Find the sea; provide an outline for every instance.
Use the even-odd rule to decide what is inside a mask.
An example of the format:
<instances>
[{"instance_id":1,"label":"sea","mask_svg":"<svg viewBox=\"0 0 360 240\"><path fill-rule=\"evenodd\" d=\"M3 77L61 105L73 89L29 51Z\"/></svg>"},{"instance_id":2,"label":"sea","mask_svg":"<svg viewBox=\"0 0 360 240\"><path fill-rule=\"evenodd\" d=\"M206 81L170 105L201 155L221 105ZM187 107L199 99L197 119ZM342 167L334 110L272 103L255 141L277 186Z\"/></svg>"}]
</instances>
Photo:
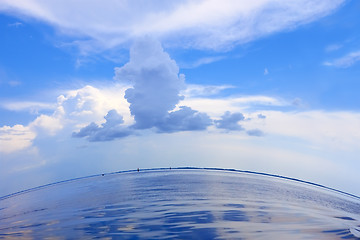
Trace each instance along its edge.
<instances>
[{"instance_id":1,"label":"sea","mask_svg":"<svg viewBox=\"0 0 360 240\"><path fill-rule=\"evenodd\" d=\"M0 239L360 239L360 197L320 185L296 179L263 173L226 169L188 168L175 168L143 169L101 174L58 182L0 197Z\"/></svg>"}]
</instances>

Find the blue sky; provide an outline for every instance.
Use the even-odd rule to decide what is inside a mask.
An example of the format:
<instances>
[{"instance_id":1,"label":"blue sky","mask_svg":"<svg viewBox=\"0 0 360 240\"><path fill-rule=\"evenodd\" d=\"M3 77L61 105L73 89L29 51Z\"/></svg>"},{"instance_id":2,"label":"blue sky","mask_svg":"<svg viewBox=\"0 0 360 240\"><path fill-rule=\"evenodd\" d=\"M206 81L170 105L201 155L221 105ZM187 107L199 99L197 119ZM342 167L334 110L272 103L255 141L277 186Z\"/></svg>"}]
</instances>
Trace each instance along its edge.
<instances>
[{"instance_id":1,"label":"blue sky","mask_svg":"<svg viewBox=\"0 0 360 240\"><path fill-rule=\"evenodd\" d=\"M98 173L138 168L178 166L219 167L266 172L308 180L359 195L360 178L355 170L360 168L360 104L359 90L360 58L360 3L356 1L330 0L316 0L278 1L274 0L242 1L150 1L85 1L32 1L3 1L0 5L0 167L1 195L60 180Z\"/></svg>"}]
</instances>

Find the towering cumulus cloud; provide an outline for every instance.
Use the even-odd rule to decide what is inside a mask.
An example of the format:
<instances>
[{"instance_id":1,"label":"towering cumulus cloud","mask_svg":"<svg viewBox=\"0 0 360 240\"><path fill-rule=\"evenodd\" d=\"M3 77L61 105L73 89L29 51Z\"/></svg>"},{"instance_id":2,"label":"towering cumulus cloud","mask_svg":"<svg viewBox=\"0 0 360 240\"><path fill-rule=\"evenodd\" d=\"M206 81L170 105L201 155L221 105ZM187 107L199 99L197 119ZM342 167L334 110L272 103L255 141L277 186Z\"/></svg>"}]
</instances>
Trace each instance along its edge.
<instances>
[{"instance_id":1,"label":"towering cumulus cloud","mask_svg":"<svg viewBox=\"0 0 360 240\"><path fill-rule=\"evenodd\" d=\"M74 137L86 137L91 141L104 141L127 136L136 130L147 129L153 128L159 132L168 132L185 131L204 130L213 123L207 114L201 113L186 106L179 106L179 110L175 110L177 105L184 97L180 95L180 91L185 89L185 76L179 73L179 69L176 63L163 49L159 42L151 38L144 38L134 43L130 51L130 59L128 63L121 67L115 69L115 79L121 82L133 85L125 91L125 98L130 104L131 115L134 117L135 123L129 127L122 126L123 123L122 118L115 110L110 111L105 118L106 122L100 126L94 123L83 128L78 132L73 134Z\"/></svg>"},{"instance_id":2,"label":"towering cumulus cloud","mask_svg":"<svg viewBox=\"0 0 360 240\"><path fill-rule=\"evenodd\" d=\"M143 129L155 127L162 132L186 131L191 130L204 130L207 126L211 125L211 119L204 113L200 113L188 107L181 106L180 110L171 112L175 107L184 97L180 95L180 91L185 89L185 76L179 73L179 69L176 63L163 49L159 42L151 38L143 38L135 43L130 51L130 62L120 68L116 68L116 79L123 81L129 81L134 86L126 90L125 97L130 104L130 110L135 119L135 123L133 127L136 129Z\"/></svg>"},{"instance_id":3,"label":"towering cumulus cloud","mask_svg":"<svg viewBox=\"0 0 360 240\"><path fill-rule=\"evenodd\" d=\"M150 38L145 38L136 42L130 50L130 60L127 64L120 68L116 68L116 79L132 83L133 87L126 90L125 97L130 104L131 113L134 117L136 122L134 127L140 129L150 128L157 125L164 120L168 115L168 111L174 109L176 104L184 97L179 95L181 89L185 89L184 76L179 74L179 69L175 61L171 59L169 55L164 52L159 42Z\"/></svg>"}]
</instances>

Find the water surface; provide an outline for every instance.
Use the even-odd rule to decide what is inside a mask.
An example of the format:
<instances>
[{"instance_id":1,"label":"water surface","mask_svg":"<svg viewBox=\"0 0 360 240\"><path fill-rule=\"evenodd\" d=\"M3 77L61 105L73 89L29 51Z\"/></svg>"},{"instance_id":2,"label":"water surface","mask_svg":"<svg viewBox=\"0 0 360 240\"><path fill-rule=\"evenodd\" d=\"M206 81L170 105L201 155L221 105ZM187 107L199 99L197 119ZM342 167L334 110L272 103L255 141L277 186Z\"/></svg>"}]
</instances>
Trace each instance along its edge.
<instances>
[{"instance_id":1,"label":"water surface","mask_svg":"<svg viewBox=\"0 0 360 240\"><path fill-rule=\"evenodd\" d=\"M82 238L123 239L360 239L360 198L312 184L267 175L233 171L194 169L161 169L148 171L133 171L93 176L49 185L0 198L0 239L77 239Z\"/></svg>"}]
</instances>

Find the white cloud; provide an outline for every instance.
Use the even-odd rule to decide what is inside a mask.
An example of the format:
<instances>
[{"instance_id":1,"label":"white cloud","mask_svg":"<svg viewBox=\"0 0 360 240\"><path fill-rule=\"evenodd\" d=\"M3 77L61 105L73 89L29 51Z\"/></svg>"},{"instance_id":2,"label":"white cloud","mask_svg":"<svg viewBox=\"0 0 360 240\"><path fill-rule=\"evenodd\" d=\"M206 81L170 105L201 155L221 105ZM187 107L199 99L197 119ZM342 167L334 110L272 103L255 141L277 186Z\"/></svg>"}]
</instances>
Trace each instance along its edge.
<instances>
[{"instance_id":1,"label":"white cloud","mask_svg":"<svg viewBox=\"0 0 360 240\"><path fill-rule=\"evenodd\" d=\"M132 116L134 116L135 123L127 128L121 124L123 123L122 116L115 109L108 112L105 118L107 121L100 126L93 122L77 131L73 133L73 137L84 137L91 141L109 141L118 138L122 138L134 134L134 130L155 128L159 132L193 131L198 130L205 130L208 126L212 124L212 120L205 113L201 113L185 106L180 106L175 110L176 106L183 97L180 93L186 86L184 75L179 74L179 68L176 63L163 49L159 41L149 37L145 37L136 41L131 48L130 53L130 61L121 67L115 68L115 80L132 85L125 92L124 98L130 103L129 107ZM117 121L115 125L108 123L109 116L116 116Z\"/></svg>"},{"instance_id":2,"label":"white cloud","mask_svg":"<svg viewBox=\"0 0 360 240\"><path fill-rule=\"evenodd\" d=\"M308 144L315 148L319 147L325 149L330 147L334 149L348 149L352 150L360 148L360 113L354 112L304 111L289 111L289 108L294 107L291 101L287 102L276 98L264 96L249 96L245 97L213 98L202 97L190 98L185 99L179 104L184 104L207 114L212 118L220 120L226 110L235 113L243 113L246 120L241 122L241 126L252 134L258 134L263 133L272 136L278 136L301 139ZM286 112L282 107L287 108ZM252 119L247 122L246 119Z\"/></svg>"},{"instance_id":3,"label":"white cloud","mask_svg":"<svg viewBox=\"0 0 360 240\"><path fill-rule=\"evenodd\" d=\"M225 132L221 129L209 128L207 132L178 132L185 128L194 130L199 126L204 126L203 115L188 108L171 112L159 130L167 132L176 132L171 134L157 134L150 130L140 135L132 135L117 142L109 142L105 144L91 143L91 147L80 149L76 147L84 143L75 138L70 139L71 133L89 125L86 135L93 141L113 140L129 133L124 131L121 115L129 115L129 105L124 98L125 87L117 85L113 88L88 86L67 92L58 98L57 109L51 115L41 115L27 126L17 125L12 127L4 126L0 128L0 161L5 167L0 169L2 173L15 172L22 169L35 179L39 176L33 168L45 166L41 171L55 175L32 184L22 180L17 186L3 191L11 192L25 187L31 187L53 181L89 174L94 174L100 171L114 171L114 169L133 169L137 167L174 166L224 167L267 172L300 178L348 191L356 194L359 190L348 182L360 181L356 172L360 165L358 161L360 145L360 113L352 112L337 112L315 111L289 112L281 111L280 106L290 107L286 103L273 97L261 96L253 96L216 99L201 97L186 99L177 105L186 104L208 114L213 118L222 119L222 126L228 128L237 128L239 122L244 131ZM76 165L83 170L69 173L69 169ZM9 174L3 180L8 182L12 175ZM125 126L126 130L134 122L128 122ZM115 107L123 112L109 111ZM52 131L56 136L43 135ZM224 114L225 110L238 115ZM273 106L280 110L268 110ZM45 136L35 140L36 136ZM58 123L62 128L56 129ZM263 136L257 138L249 136ZM240 112L245 116L241 118ZM34 150L39 149L39 154ZM336 174L337 178L332 177Z\"/></svg>"},{"instance_id":4,"label":"white cloud","mask_svg":"<svg viewBox=\"0 0 360 240\"><path fill-rule=\"evenodd\" d=\"M96 87L88 85L79 89L67 91L65 94L58 97L58 104L63 107L67 118L73 122L80 124L92 122L100 123L104 121L103 117L111 110L114 109L124 117L125 124L129 124L133 122L133 119L130 115L129 106L128 102L124 99L125 91L128 87L120 84L114 84L114 85L103 87Z\"/></svg>"},{"instance_id":5,"label":"white cloud","mask_svg":"<svg viewBox=\"0 0 360 240\"><path fill-rule=\"evenodd\" d=\"M17 28L23 25L24 24L20 22L17 22L13 23L7 25L10 27L16 27Z\"/></svg>"},{"instance_id":6,"label":"white cloud","mask_svg":"<svg viewBox=\"0 0 360 240\"><path fill-rule=\"evenodd\" d=\"M24 102L16 101L10 101L6 102L6 101L2 103L1 102L0 107L11 111L28 111L32 113L37 113L42 110L53 110L56 108L56 104L40 102L28 101L22 101Z\"/></svg>"},{"instance_id":7,"label":"white cloud","mask_svg":"<svg viewBox=\"0 0 360 240\"><path fill-rule=\"evenodd\" d=\"M218 94L222 91L228 89L235 88L234 86L228 85L207 85L191 84L187 84L185 90L181 91L182 96L183 94L186 98L195 97L200 97L217 95Z\"/></svg>"},{"instance_id":8,"label":"white cloud","mask_svg":"<svg viewBox=\"0 0 360 240\"><path fill-rule=\"evenodd\" d=\"M219 61L225 58L224 56L216 56L214 57L204 57L196 60L196 61L189 63L184 64L180 64L181 68L186 69L196 68L202 65L208 64Z\"/></svg>"},{"instance_id":9,"label":"white cloud","mask_svg":"<svg viewBox=\"0 0 360 240\"><path fill-rule=\"evenodd\" d=\"M179 69L176 63L162 48L159 42L151 38L144 38L137 41L131 49L129 62L123 66L115 69L115 79L122 83L107 87L97 88L89 85L79 89L68 91L58 97L56 104L43 104L34 102L6 103L7 108L21 110L35 107L57 106L52 114L41 114L27 126L37 135L52 136L63 130L75 132L72 136L79 137L85 137L92 141L107 141L133 134L134 130L154 128L159 132L193 131L204 130L214 122L205 112L199 112L186 105L182 105L187 101L180 102L183 98L181 91L185 89L185 77L179 73ZM252 104L272 106L281 104L277 99L264 96L251 96L242 98L216 99L212 100L231 105L238 110L240 106L247 107ZM200 101L211 102L211 99L201 98L203 96L213 95L231 86L209 86L191 85L187 95L192 96L196 95ZM117 119L116 124L109 123L108 119ZM229 123L217 124L222 127ZM225 111L230 109L222 108L221 113ZM228 125L227 130L235 128ZM194 98L189 97L191 103ZM236 122L231 124L235 126Z\"/></svg>"},{"instance_id":10,"label":"white cloud","mask_svg":"<svg viewBox=\"0 0 360 240\"><path fill-rule=\"evenodd\" d=\"M346 68L350 67L359 61L360 61L360 51L354 51L356 52L352 52L340 58L330 61L324 62L324 65L327 66L332 66L342 68Z\"/></svg>"},{"instance_id":11,"label":"white cloud","mask_svg":"<svg viewBox=\"0 0 360 240\"><path fill-rule=\"evenodd\" d=\"M63 124L64 124L62 120L62 116L57 116L57 114L50 116L42 114L38 117L29 125L30 127L35 129L37 133L38 132L41 132L45 134L51 135L55 135L57 132L63 128Z\"/></svg>"},{"instance_id":12,"label":"white cloud","mask_svg":"<svg viewBox=\"0 0 360 240\"><path fill-rule=\"evenodd\" d=\"M346 150L360 148L360 113L344 112L309 111L295 112L289 112L275 111L262 111L263 114L266 115L266 119L253 119L253 121L245 122L242 124L247 128L260 128L266 133L275 136L281 136L301 139L313 147L316 148L329 149L327 148Z\"/></svg>"},{"instance_id":13,"label":"white cloud","mask_svg":"<svg viewBox=\"0 0 360 240\"><path fill-rule=\"evenodd\" d=\"M82 127L92 122L100 123L104 121L104 117L109 110L115 109L124 116L125 124L129 124L133 122L133 118L130 116L129 105L124 98L125 87L118 84L108 87L101 87L97 88L92 86L86 86L82 88L68 91L58 97L57 102L53 104L33 102L9 102L2 105L10 110L22 110L35 109L40 110L49 108L54 110L52 114L41 114L26 126L23 125L7 126L0 127L0 152L7 153L11 153L31 147L34 139L39 136L54 137L62 131L70 131L67 133L70 138L72 131Z\"/></svg>"},{"instance_id":14,"label":"white cloud","mask_svg":"<svg viewBox=\"0 0 360 240\"><path fill-rule=\"evenodd\" d=\"M179 68L175 61L164 51L159 41L149 37L147 37L136 41L131 48L130 53L130 61L123 66L115 69L115 78L121 82L130 82L133 86L125 91L125 97L130 104L130 110L135 119L135 123L132 127L136 129L146 129L156 127L159 131L166 132L194 130L202 130L212 123L206 113L200 113L185 106L180 106L179 110L174 110L179 101L184 98L180 92L186 88L184 75L179 73Z\"/></svg>"},{"instance_id":15,"label":"white cloud","mask_svg":"<svg viewBox=\"0 0 360 240\"><path fill-rule=\"evenodd\" d=\"M115 69L115 78L121 82L129 82L134 86L127 89L125 93L125 97L130 104L130 110L136 121L135 126L141 129L154 127L157 124L165 119L169 111L175 108L175 106L182 98L179 91L185 88L185 80L183 75L179 75L179 68L176 63L163 49L159 42L151 38L145 38L135 42L130 51L130 61L123 66Z\"/></svg>"},{"instance_id":16,"label":"white cloud","mask_svg":"<svg viewBox=\"0 0 360 240\"><path fill-rule=\"evenodd\" d=\"M180 102L179 105L184 105L189 106L202 112L206 112L210 116L216 118L220 117L225 111L236 112L245 112L251 111L252 108L280 107L290 106L292 104L280 99L276 98L267 96L258 96L254 95L252 96L248 96L236 97L232 96L224 98L209 98L204 96L200 97L189 97Z\"/></svg>"},{"instance_id":17,"label":"white cloud","mask_svg":"<svg viewBox=\"0 0 360 240\"><path fill-rule=\"evenodd\" d=\"M260 96L234 97L216 99L204 97L190 98L180 101L178 106L188 106L207 114L213 119L221 119L225 111L229 111L233 113L242 113L246 119L240 122L242 127L250 133L266 133L265 137L272 136L278 136L301 139L314 148L351 149L360 149L360 114L355 112L300 111L296 112L277 110L268 110L272 107L290 107L291 104L272 97ZM114 90L109 87L97 88L90 86L70 91L59 97L57 110L51 115L41 115L27 126L17 125L12 127L4 126L0 128L1 152L9 153L30 147L34 139L39 135L53 135L63 131L67 131L67 136L95 121L99 126L106 123L104 117L111 109L115 109L119 114L128 118L128 122L122 123L128 126L134 123L129 111L129 105L124 98L124 87L119 86ZM179 130L174 128L173 124L180 120L173 114L169 122L164 122L164 130L169 129L170 132ZM181 118L183 122L189 118ZM243 135L244 131L237 134ZM120 129L116 128L118 134ZM180 110L175 109L175 113Z\"/></svg>"},{"instance_id":18,"label":"white cloud","mask_svg":"<svg viewBox=\"0 0 360 240\"><path fill-rule=\"evenodd\" d=\"M91 0L85 1L59 0L55 1L39 0L3 0L0 6L0 10L13 14L29 16L46 22L56 27L61 33L77 37L86 36L91 39L84 41L79 40L73 41L83 46L85 52L100 48L104 49L126 44L136 38L146 35L151 35L164 40L167 44L185 47L192 47L202 49L226 49L236 44L243 43L279 31L288 30L313 21L330 13L340 7L344 0L263 0L248 1L228 0L214 0L192 1L184 0L176 1L158 0L154 1L134 0L125 0L119 1L115 0L101 1Z\"/></svg>"},{"instance_id":19,"label":"white cloud","mask_svg":"<svg viewBox=\"0 0 360 240\"><path fill-rule=\"evenodd\" d=\"M265 72L262 74L267 75L269 74L268 68L265 68L264 71Z\"/></svg>"},{"instance_id":20,"label":"white cloud","mask_svg":"<svg viewBox=\"0 0 360 240\"><path fill-rule=\"evenodd\" d=\"M338 50L344 46L340 44L330 44L332 45L328 45L325 49L326 52L332 52Z\"/></svg>"},{"instance_id":21,"label":"white cloud","mask_svg":"<svg viewBox=\"0 0 360 240\"><path fill-rule=\"evenodd\" d=\"M0 127L0 153L9 153L17 151L22 150L31 146L32 143L36 136L36 133L33 131L28 127L21 125L14 125L13 127L7 126Z\"/></svg>"},{"instance_id":22,"label":"white cloud","mask_svg":"<svg viewBox=\"0 0 360 240\"><path fill-rule=\"evenodd\" d=\"M52 115L48 115L42 114L33 121L26 126L17 124L13 126L6 126L0 127L0 151L7 154L26 149L32 146L33 140L39 135L48 135L52 136L62 129L64 125L63 118L64 120L64 116L63 107L59 106Z\"/></svg>"}]
</instances>

